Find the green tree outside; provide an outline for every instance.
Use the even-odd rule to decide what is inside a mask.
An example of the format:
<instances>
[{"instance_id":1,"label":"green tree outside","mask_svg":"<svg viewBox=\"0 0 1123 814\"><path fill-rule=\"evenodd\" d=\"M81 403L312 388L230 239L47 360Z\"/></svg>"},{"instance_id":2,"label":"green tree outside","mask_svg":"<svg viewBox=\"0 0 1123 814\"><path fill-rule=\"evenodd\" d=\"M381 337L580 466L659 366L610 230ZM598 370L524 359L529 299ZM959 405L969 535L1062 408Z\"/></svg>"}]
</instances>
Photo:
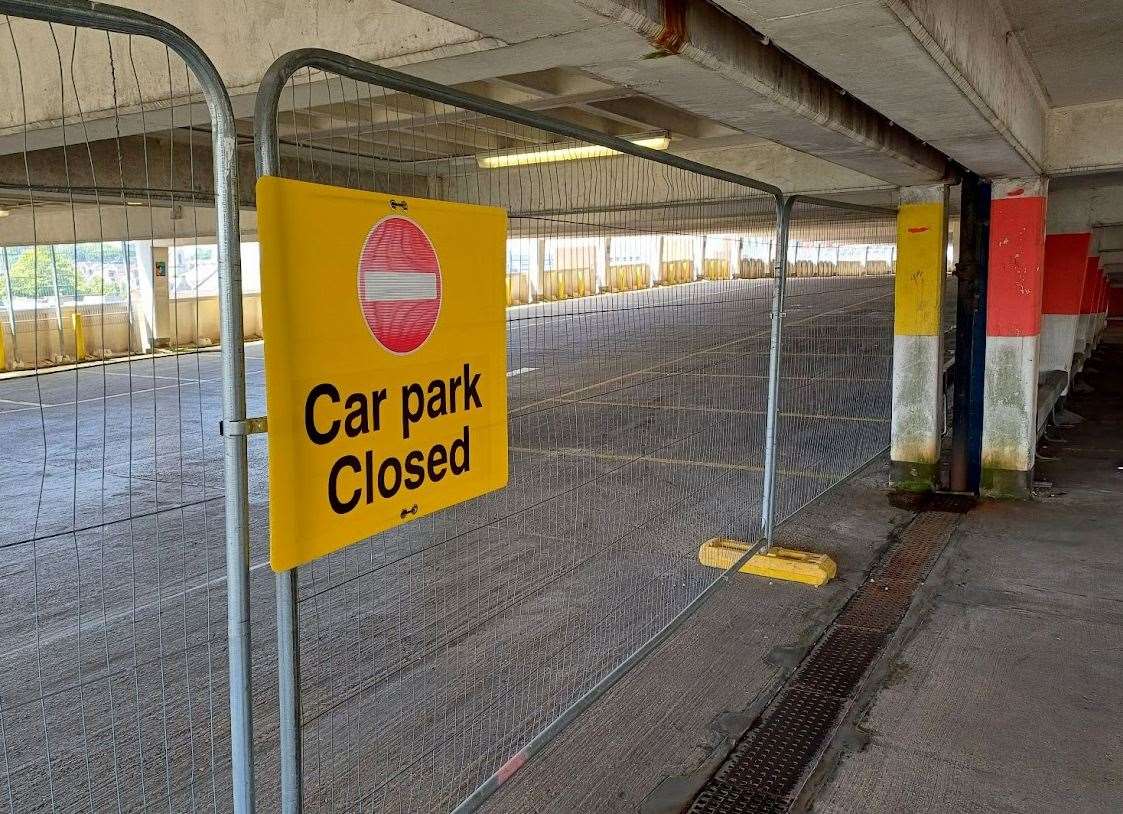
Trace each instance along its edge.
<instances>
[{"instance_id":1,"label":"green tree outside","mask_svg":"<svg viewBox=\"0 0 1123 814\"><path fill-rule=\"evenodd\" d=\"M8 255L12 297L42 298L55 295L52 268L57 272L60 294L65 297L94 295L114 296L123 294L120 284L116 281L107 280L103 281L100 277L88 277L77 273L68 249L56 249L53 254L49 246L39 246L35 250L25 249L13 262L11 252Z\"/></svg>"}]
</instances>

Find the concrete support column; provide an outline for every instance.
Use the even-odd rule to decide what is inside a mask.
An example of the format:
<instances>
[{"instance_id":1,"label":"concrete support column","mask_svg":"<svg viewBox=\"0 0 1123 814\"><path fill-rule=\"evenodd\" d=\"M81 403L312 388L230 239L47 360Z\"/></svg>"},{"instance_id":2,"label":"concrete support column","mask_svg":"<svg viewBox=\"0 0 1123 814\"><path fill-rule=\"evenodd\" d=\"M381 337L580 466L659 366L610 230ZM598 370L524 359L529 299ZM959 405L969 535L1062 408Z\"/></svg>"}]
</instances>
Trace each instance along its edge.
<instances>
[{"instance_id":1,"label":"concrete support column","mask_svg":"<svg viewBox=\"0 0 1123 814\"><path fill-rule=\"evenodd\" d=\"M903 188L897 222L897 273L895 279L895 305L890 485L894 488L913 491L925 491L931 489L937 477L943 424L942 371L942 316L946 269L946 249L948 188L944 185Z\"/></svg>"},{"instance_id":2,"label":"concrete support column","mask_svg":"<svg viewBox=\"0 0 1123 814\"><path fill-rule=\"evenodd\" d=\"M546 243L545 239L537 239L535 242L535 252L533 256L533 264L530 276L535 289L532 293L532 300L536 300L542 298L545 294Z\"/></svg>"},{"instance_id":3,"label":"concrete support column","mask_svg":"<svg viewBox=\"0 0 1123 814\"><path fill-rule=\"evenodd\" d=\"M607 287L609 264L610 266L611 237L600 238L597 253L595 260L595 276L594 293L598 293Z\"/></svg>"},{"instance_id":4,"label":"concrete support column","mask_svg":"<svg viewBox=\"0 0 1123 814\"><path fill-rule=\"evenodd\" d=\"M1036 418L1038 375L1038 345L1040 337L1045 257L1047 179L1000 180L993 185L990 228L987 298L987 335L984 388L981 492L990 497L1025 498L1031 494L1036 438Z\"/></svg>"},{"instance_id":5,"label":"concrete support column","mask_svg":"<svg viewBox=\"0 0 1123 814\"><path fill-rule=\"evenodd\" d=\"M170 345L171 329L168 268L169 251L167 247L155 246L145 242L138 242L134 244L137 261L132 290L135 301L133 316L134 324L140 352L150 352L154 347L165 348Z\"/></svg>"},{"instance_id":6,"label":"concrete support column","mask_svg":"<svg viewBox=\"0 0 1123 814\"><path fill-rule=\"evenodd\" d=\"M1096 314L1096 319L1097 329L1096 333L1095 344L1098 345L1103 332L1106 326L1107 317L1108 283L1106 275L1101 272L1098 281L1098 292Z\"/></svg>"},{"instance_id":7,"label":"concrete support column","mask_svg":"<svg viewBox=\"0 0 1123 814\"><path fill-rule=\"evenodd\" d=\"M1094 343L1096 334L1093 313L1095 309L1095 297L1097 282L1101 275L1099 268L1099 258L1095 256L1089 256L1086 261L1085 275L1081 303L1077 349L1078 358L1076 364L1076 371L1082 369L1084 362L1090 354Z\"/></svg>"},{"instance_id":8,"label":"concrete support column","mask_svg":"<svg viewBox=\"0 0 1123 814\"><path fill-rule=\"evenodd\" d=\"M1046 235L1039 370L1044 371L1061 370L1071 379L1073 358L1078 349L1080 309L1088 257L1092 236L1090 232Z\"/></svg>"}]
</instances>

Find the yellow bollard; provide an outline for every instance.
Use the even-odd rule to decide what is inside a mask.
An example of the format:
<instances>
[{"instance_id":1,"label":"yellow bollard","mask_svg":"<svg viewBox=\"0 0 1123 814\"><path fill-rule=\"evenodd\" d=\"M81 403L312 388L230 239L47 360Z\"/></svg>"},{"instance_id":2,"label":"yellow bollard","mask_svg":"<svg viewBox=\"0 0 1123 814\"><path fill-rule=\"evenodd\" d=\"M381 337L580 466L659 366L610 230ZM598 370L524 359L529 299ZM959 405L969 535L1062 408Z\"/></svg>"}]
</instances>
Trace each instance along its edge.
<instances>
[{"instance_id":1,"label":"yellow bollard","mask_svg":"<svg viewBox=\"0 0 1123 814\"><path fill-rule=\"evenodd\" d=\"M83 361L87 356L87 351L83 323L83 318L81 314L76 311L71 314L72 325L74 334L75 356L75 360L79 362Z\"/></svg>"},{"instance_id":2,"label":"yellow bollard","mask_svg":"<svg viewBox=\"0 0 1123 814\"><path fill-rule=\"evenodd\" d=\"M7 361L7 353L5 343L5 337L4 328L0 325L0 372L4 372L8 370Z\"/></svg>"}]
</instances>

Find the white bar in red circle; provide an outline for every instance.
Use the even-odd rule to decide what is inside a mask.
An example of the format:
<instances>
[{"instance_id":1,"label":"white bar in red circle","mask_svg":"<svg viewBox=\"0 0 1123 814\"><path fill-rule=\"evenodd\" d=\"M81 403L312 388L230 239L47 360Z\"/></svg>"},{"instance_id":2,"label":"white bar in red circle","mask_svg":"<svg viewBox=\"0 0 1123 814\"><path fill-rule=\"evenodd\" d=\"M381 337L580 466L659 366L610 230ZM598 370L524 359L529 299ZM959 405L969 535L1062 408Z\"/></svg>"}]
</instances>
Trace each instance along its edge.
<instances>
[{"instance_id":1,"label":"white bar in red circle","mask_svg":"<svg viewBox=\"0 0 1123 814\"><path fill-rule=\"evenodd\" d=\"M426 273L396 272L363 272L363 298L365 302L381 301L428 300L437 298L437 278L434 274Z\"/></svg>"}]
</instances>

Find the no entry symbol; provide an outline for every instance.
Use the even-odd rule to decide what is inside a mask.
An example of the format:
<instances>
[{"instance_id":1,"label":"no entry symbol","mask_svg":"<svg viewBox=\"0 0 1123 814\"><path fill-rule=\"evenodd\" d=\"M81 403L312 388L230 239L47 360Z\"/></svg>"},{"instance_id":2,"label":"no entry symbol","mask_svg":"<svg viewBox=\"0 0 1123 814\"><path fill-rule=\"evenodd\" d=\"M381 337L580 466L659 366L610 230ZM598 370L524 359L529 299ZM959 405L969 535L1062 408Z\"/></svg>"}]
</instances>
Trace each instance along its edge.
<instances>
[{"instance_id":1,"label":"no entry symbol","mask_svg":"<svg viewBox=\"0 0 1123 814\"><path fill-rule=\"evenodd\" d=\"M409 354L421 347L433 332L441 308L442 296L442 281L438 258L428 237L418 224L408 218L394 215L384 218L375 225L364 242L358 269L358 296L364 319L374 339L387 350L396 354Z\"/></svg>"}]
</instances>

